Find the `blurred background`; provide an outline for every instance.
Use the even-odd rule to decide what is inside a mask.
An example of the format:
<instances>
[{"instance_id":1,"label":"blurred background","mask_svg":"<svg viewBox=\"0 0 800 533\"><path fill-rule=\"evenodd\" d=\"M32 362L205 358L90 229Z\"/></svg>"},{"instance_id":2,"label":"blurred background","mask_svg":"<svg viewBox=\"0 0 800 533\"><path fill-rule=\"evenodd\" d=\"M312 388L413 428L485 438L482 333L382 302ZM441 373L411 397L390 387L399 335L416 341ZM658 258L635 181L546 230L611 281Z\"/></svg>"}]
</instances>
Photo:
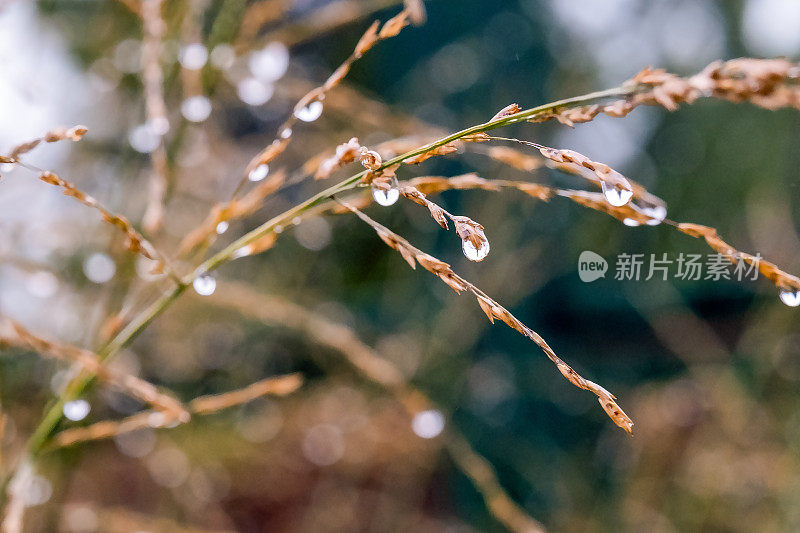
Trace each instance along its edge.
<instances>
[{"instance_id":1,"label":"blurred background","mask_svg":"<svg viewBox=\"0 0 800 533\"><path fill-rule=\"evenodd\" d=\"M591 395L568 384L535 345L503 325L492 326L471 297L459 296L422 269L412 270L366 226L348 214L317 217L285 230L272 250L221 267L215 297L186 294L112 363L177 392L182 399L234 389L275 374L300 371L308 382L286 398L263 399L171 429L145 430L52 453L40 465L25 517L29 531L503 531L466 475L443 449L444 434L453 428L495 467L501 485L521 508L554 531L792 531L800 529L800 314L782 303L768 281L617 281L612 274L591 284L579 281L576 264L582 250L593 250L611 261L618 254L708 253L704 243L663 226L632 227L558 198L546 203L513 192L451 191L435 198L442 206L483 223L492 251L481 264L465 260L459 242L409 201L366 211L485 290L541 335L577 372L613 391L636 424L632 438L611 423ZM321 118L294 127L294 141L270 167L293 172L309 158L357 136L366 147L399 136L453 131L485 121L513 101L524 108L617 85L648 65L692 75L714 59L800 55L800 4L792 0L711 1L429 0L428 21L374 47L326 99ZM373 19L387 20L402 7L392 0L181 0L165 3L164 87L170 129L164 134L171 177L164 230L152 240L167 253L235 188L249 160L267 145L300 96L323 81L344 60ZM145 114L140 67L142 23L124 1L4 1L0 8L0 153L57 125L85 124L90 130L82 142L45 145L26 157L28 162L54 171L139 225L145 206L151 153L161 141ZM604 116L571 129L556 123L518 125L499 133L581 152L638 181L667 202L670 219L713 226L734 246L770 259L789 272L800 272L800 190L798 180L800 117L796 110L768 110L706 99L673 112L641 107L623 120ZM167 286L125 249L118 232L24 168L0 167L0 311L43 336L92 348L106 319L121 309L139 311ZM359 377L339 354L302 331L258 321L259 295L277 296L350 328L437 405L412 417L393 395ZM18 350L0 357L0 397L8 420L2 439L4 469L23 446L48 401L70 375L69 367ZM579 179L544 169L528 174L467 151L400 169L399 178L476 172L484 177L583 187ZM272 197L252 217L232 223L212 247L216 249L327 185L309 179ZM130 415L144 406L102 385L84 397L91 409L64 428ZM336 181L357 171L349 166L332 177ZM232 304L229 290L251 296Z\"/></svg>"}]
</instances>

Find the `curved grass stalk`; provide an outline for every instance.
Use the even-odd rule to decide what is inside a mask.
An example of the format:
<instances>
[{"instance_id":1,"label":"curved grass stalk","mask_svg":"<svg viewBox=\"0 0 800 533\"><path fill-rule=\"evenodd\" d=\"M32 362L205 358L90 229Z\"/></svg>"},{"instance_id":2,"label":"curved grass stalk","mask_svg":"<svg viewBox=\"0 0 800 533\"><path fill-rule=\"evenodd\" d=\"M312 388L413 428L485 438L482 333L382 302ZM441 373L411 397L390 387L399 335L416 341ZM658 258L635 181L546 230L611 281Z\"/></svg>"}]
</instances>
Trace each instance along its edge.
<instances>
[{"instance_id":1,"label":"curved grass stalk","mask_svg":"<svg viewBox=\"0 0 800 533\"><path fill-rule=\"evenodd\" d=\"M101 360L111 359L122 349L131 343L150 323L167 309L187 288L198 277L238 257L239 251L255 241L274 232L276 226L288 224L295 217L338 194L358 187L369 170L365 169L309 198L305 201L271 219L247 233L205 261L191 274L185 277L139 314L120 332L97 353ZM560 110L579 107L614 98L625 98L636 93L641 88L633 83L627 85L553 102L494 119L462 130L383 162L376 171L380 171L411 158L471 135L525 121ZM31 436L27 446L29 459L34 459L41 451L63 418L63 407L65 403L78 397L93 380L93 376L83 372L70 382L63 392L48 409Z\"/></svg>"}]
</instances>

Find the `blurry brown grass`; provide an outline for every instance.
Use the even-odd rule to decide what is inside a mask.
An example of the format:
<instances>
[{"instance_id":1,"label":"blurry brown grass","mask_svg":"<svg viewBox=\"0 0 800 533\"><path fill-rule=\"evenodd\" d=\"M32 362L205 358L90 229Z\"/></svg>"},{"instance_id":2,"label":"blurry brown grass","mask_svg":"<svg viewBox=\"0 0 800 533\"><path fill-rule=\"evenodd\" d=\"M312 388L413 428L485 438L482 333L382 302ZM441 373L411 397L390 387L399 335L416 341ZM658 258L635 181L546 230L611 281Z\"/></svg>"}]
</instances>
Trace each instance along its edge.
<instances>
[{"instance_id":1,"label":"blurry brown grass","mask_svg":"<svg viewBox=\"0 0 800 533\"><path fill-rule=\"evenodd\" d=\"M666 204L639 184L606 165L574 151L547 147L534 142L490 136L487 131L511 124L554 120L571 127L603 115L622 118L640 105L655 105L670 110L704 97L750 103L767 109L800 108L799 67L789 61L745 59L713 63L696 75L685 79L660 70L646 69L619 87L525 110L512 103L486 122L440 138L417 137L393 139L370 148L354 137L320 153L307 155L307 163L292 172L275 168L263 182L246 191L249 174L266 165L275 165L293 139L298 113L323 100L341 83L354 63L380 41L396 36L410 21L419 24L425 20L424 7L419 0L406 2L404 9L384 23L372 22L345 61L320 85L305 93L278 129L274 139L250 160L229 200L217 203L195 229L186 234L171 260L150 242L163 226L169 168L163 138L153 154L147 206L141 221L143 234L125 216L115 214L70 182L28 162L28 155L39 143L81 139L86 128L58 129L16 147L0 160L36 171L42 181L62 189L64 194L99 212L104 221L125 233L128 248L154 262L153 273L167 273L172 287L138 313L114 313L109 321L107 341L94 351L41 337L9 319L4 321L0 343L79 365L81 370L56 399L31 436L28 448L10 463L2 453L7 493L4 532L22 531L24 509L22 489L45 452L147 427L166 428L189 422L192 415L205 415L267 395L286 395L300 388L304 379L297 374L266 378L234 391L181 401L176 393L160 389L137 377L105 366L196 281L227 262L267 250L276 244L281 229L322 211L351 212L366 223L414 269L418 263L457 292L471 292L490 321L499 320L537 344L569 382L596 395L602 408L615 424L631 434L633 423L606 389L576 373L541 336L478 287L457 274L450 265L422 251L363 212L372 199L350 192L362 187L385 193L390 191L425 208L444 230L453 224L457 237L475 250L488 249L489 241L484 226L468 217L451 213L427 197L441 191L473 189L493 192L512 188L544 202L561 196L631 225L663 222L692 237L700 238L731 262L752 264L781 290L800 291L800 279L755 256L737 250L722 239L713 227L666 219ZM360 340L354 331L295 304L253 292L249 287L221 284L209 304L232 309L253 319L299 330L310 339L337 351L363 378L380 386L402 403L410 416L434 405L424 392L408 384L401 371ZM450 177L397 178L407 167L433 157L454 156L467 149L528 173L547 165L582 177L605 192L553 188L533 182L485 179L472 174ZM490 513L511 531L537 531L543 528L504 491L492 467L452 425L442 436L442 446L479 490ZM286 186L311 177L322 181L357 162L358 172L280 214L208 257L218 226L254 214L270 196ZM59 430L64 403L79 397L96 377L154 407L126 418ZM142 70L146 111L151 123L166 120L162 67L159 62L164 28L161 0L147 0L125 3L141 17L145 37ZM271 7L285 8L284 2L259 2L247 8L251 15L242 35L255 35L259 26L272 19ZM541 157L494 142L513 142L535 148ZM186 94L194 94L197 79L184 75ZM609 201L608 189L627 199L619 205ZM188 22L184 32L193 36L196 32Z\"/></svg>"}]
</instances>

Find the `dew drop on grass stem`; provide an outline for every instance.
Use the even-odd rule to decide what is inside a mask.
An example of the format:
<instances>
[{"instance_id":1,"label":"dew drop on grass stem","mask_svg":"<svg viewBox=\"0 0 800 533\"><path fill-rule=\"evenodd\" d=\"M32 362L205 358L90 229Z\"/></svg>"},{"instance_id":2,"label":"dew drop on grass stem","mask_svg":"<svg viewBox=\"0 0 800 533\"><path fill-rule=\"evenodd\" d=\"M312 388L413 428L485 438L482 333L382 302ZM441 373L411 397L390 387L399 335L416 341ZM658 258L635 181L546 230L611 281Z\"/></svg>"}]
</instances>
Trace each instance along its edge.
<instances>
[{"instance_id":1,"label":"dew drop on grass stem","mask_svg":"<svg viewBox=\"0 0 800 533\"><path fill-rule=\"evenodd\" d=\"M462 242L462 249L466 258L472 261L481 261L486 258L490 250L490 245L488 240L483 240L479 247L477 249L469 239L464 239Z\"/></svg>"},{"instance_id":2,"label":"dew drop on grass stem","mask_svg":"<svg viewBox=\"0 0 800 533\"><path fill-rule=\"evenodd\" d=\"M253 182L257 182L262 180L268 176L270 170L268 164L261 164L253 169L248 175L248 179Z\"/></svg>"},{"instance_id":3,"label":"dew drop on grass stem","mask_svg":"<svg viewBox=\"0 0 800 533\"><path fill-rule=\"evenodd\" d=\"M315 101L302 108L298 109L294 112L295 117L300 120L306 122L312 122L316 120L321 116L323 109L323 104L319 101Z\"/></svg>"},{"instance_id":4,"label":"dew drop on grass stem","mask_svg":"<svg viewBox=\"0 0 800 533\"><path fill-rule=\"evenodd\" d=\"M782 302L788 306L793 307L800 306L800 290L789 290L785 289L780 292L780 298Z\"/></svg>"},{"instance_id":5,"label":"dew drop on grass stem","mask_svg":"<svg viewBox=\"0 0 800 533\"><path fill-rule=\"evenodd\" d=\"M216 288L216 281L211 275L205 274L200 276L199 276L194 280L192 284L195 291L200 295L207 296L213 294Z\"/></svg>"},{"instance_id":6,"label":"dew drop on grass stem","mask_svg":"<svg viewBox=\"0 0 800 533\"><path fill-rule=\"evenodd\" d=\"M655 226L661 224L666 217L667 213L667 209L663 206L656 206L652 207L646 207L640 208L640 212L651 218L646 222L648 225Z\"/></svg>"},{"instance_id":7,"label":"dew drop on grass stem","mask_svg":"<svg viewBox=\"0 0 800 533\"><path fill-rule=\"evenodd\" d=\"M83 399L79 399L75 400L69 401L63 405L63 413L66 418L73 421L79 421L84 419L89 414L91 407L87 401Z\"/></svg>"},{"instance_id":8,"label":"dew drop on grass stem","mask_svg":"<svg viewBox=\"0 0 800 533\"><path fill-rule=\"evenodd\" d=\"M608 203L616 207L620 207L628 203L628 201L632 198L633 194L632 190L617 185L607 184L602 180L601 185L602 191Z\"/></svg>"},{"instance_id":9,"label":"dew drop on grass stem","mask_svg":"<svg viewBox=\"0 0 800 533\"><path fill-rule=\"evenodd\" d=\"M373 183L372 188L372 195L375 202L382 206L390 206L397 202L399 198L399 189L393 184L391 188L387 190L376 186Z\"/></svg>"}]
</instances>

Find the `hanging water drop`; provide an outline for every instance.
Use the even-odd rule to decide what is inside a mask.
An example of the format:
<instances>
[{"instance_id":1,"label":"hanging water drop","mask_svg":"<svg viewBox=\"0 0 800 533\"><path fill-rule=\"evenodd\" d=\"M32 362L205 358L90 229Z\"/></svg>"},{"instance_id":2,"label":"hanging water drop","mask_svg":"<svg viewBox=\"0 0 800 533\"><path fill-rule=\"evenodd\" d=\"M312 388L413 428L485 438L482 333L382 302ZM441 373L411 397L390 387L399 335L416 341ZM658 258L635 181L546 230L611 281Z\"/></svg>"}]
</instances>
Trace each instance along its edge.
<instances>
[{"instance_id":1,"label":"hanging water drop","mask_svg":"<svg viewBox=\"0 0 800 533\"><path fill-rule=\"evenodd\" d=\"M627 226L631 227L635 227L640 225L640 222L639 222L634 219L630 218L625 218L622 222Z\"/></svg>"},{"instance_id":2,"label":"hanging water drop","mask_svg":"<svg viewBox=\"0 0 800 533\"><path fill-rule=\"evenodd\" d=\"M666 207L658 205L660 206L648 207L643 207L638 210L644 214L651 218L645 223L649 225L654 226L661 224L666 217L667 213Z\"/></svg>"},{"instance_id":3,"label":"hanging water drop","mask_svg":"<svg viewBox=\"0 0 800 533\"><path fill-rule=\"evenodd\" d=\"M487 256L490 250L490 245L488 240L483 240L477 249L469 239L464 239L462 242L462 249L466 258L472 261L481 261Z\"/></svg>"},{"instance_id":4,"label":"hanging water drop","mask_svg":"<svg viewBox=\"0 0 800 533\"><path fill-rule=\"evenodd\" d=\"M626 187L622 184L608 184L604 181L601 181L601 188L607 202L613 206L620 207L628 203L628 201L632 198L633 193L628 182L624 184L628 186Z\"/></svg>"},{"instance_id":5,"label":"hanging water drop","mask_svg":"<svg viewBox=\"0 0 800 533\"><path fill-rule=\"evenodd\" d=\"M372 195L375 202L382 206L390 206L396 203L399 198L399 190L394 183L388 190L378 187L373 184L372 187Z\"/></svg>"},{"instance_id":6,"label":"hanging water drop","mask_svg":"<svg viewBox=\"0 0 800 533\"><path fill-rule=\"evenodd\" d=\"M319 101L315 101L302 108L295 110L294 114L297 119L306 122L313 122L321 116L323 109L323 104Z\"/></svg>"},{"instance_id":7,"label":"hanging water drop","mask_svg":"<svg viewBox=\"0 0 800 533\"><path fill-rule=\"evenodd\" d=\"M292 129L290 128L284 128L280 133L280 137L283 139L287 139L291 137L292 135Z\"/></svg>"},{"instance_id":8,"label":"hanging water drop","mask_svg":"<svg viewBox=\"0 0 800 533\"><path fill-rule=\"evenodd\" d=\"M83 399L78 399L64 403L63 408L64 416L70 420L75 421L79 421L85 418L89 413L91 408L89 403Z\"/></svg>"},{"instance_id":9,"label":"hanging water drop","mask_svg":"<svg viewBox=\"0 0 800 533\"><path fill-rule=\"evenodd\" d=\"M196 292L200 295L207 296L213 294L216 288L216 280L211 276L206 274L198 277L193 281L193 287Z\"/></svg>"},{"instance_id":10,"label":"hanging water drop","mask_svg":"<svg viewBox=\"0 0 800 533\"><path fill-rule=\"evenodd\" d=\"M783 289L780 293L780 298L782 302L788 306L793 307L800 306L800 290L793 290Z\"/></svg>"},{"instance_id":11,"label":"hanging water drop","mask_svg":"<svg viewBox=\"0 0 800 533\"><path fill-rule=\"evenodd\" d=\"M268 176L269 172L269 166L266 164L261 164L252 170L248 175L248 179L253 182L257 182L262 180Z\"/></svg>"},{"instance_id":12,"label":"hanging water drop","mask_svg":"<svg viewBox=\"0 0 800 533\"><path fill-rule=\"evenodd\" d=\"M226 232L229 227L229 223L226 221L222 221L217 224L216 229L216 234L221 235Z\"/></svg>"}]
</instances>

